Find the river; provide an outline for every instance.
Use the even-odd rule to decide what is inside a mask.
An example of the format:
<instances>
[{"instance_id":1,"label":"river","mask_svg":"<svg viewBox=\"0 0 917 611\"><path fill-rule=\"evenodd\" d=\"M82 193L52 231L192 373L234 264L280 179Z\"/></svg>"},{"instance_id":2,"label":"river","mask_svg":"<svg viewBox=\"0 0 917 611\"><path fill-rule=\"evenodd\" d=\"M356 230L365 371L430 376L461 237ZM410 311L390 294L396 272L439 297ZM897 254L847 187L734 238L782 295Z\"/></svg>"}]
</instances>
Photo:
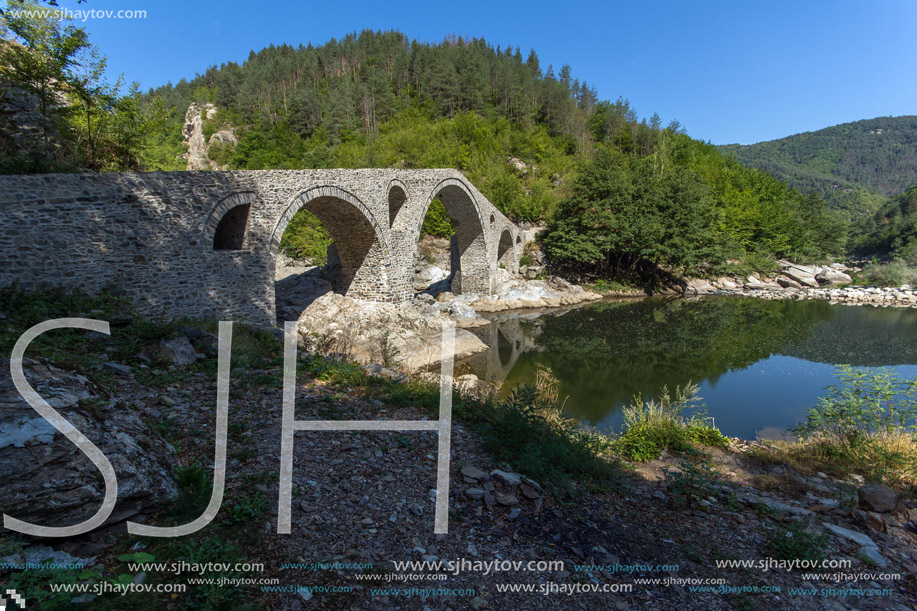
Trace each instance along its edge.
<instances>
[{"instance_id":1,"label":"river","mask_svg":"<svg viewBox=\"0 0 917 611\"><path fill-rule=\"evenodd\" d=\"M607 300L572 309L545 313L512 313L494 317L490 325L474 330L492 349L462 364L457 373L472 372L480 378L501 383L502 396L518 384L532 382L537 365L548 366L557 378L565 414L600 430L619 432L622 424L621 408L639 393L648 398L657 396L665 385L671 390L691 382L699 384L706 414L725 435L749 439L781 436L786 428L804 420L807 412L835 381L836 365L890 367L904 377L917 377L917 309L833 305L823 301L769 301L739 297L714 296L692 299Z\"/></svg>"}]
</instances>

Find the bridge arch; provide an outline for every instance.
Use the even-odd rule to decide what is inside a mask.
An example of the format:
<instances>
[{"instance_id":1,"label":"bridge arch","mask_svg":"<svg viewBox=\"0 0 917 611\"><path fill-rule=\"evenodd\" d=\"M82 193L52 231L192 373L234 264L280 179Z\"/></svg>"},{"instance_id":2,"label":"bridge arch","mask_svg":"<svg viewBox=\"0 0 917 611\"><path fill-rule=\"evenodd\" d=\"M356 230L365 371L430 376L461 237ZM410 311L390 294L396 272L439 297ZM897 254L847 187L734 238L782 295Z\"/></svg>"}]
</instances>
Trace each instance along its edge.
<instances>
[{"instance_id":1,"label":"bridge arch","mask_svg":"<svg viewBox=\"0 0 917 611\"><path fill-rule=\"evenodd\" d=\"M249 210L259 200L254 192L237 192L224 197L213 206L205 218L202 227L203 236L202 243L205 250L248 250L252 247L249 228Z\"/></svg>"},{"instance_id":2,"label":"bridge arch","mask_svg":"<svg viewBox=\"0 0 917 611\"><path fill-rule=\"evenodd\" d=\"M490 294L492 286L493 267L488 260L489 239L480 207L474 195L463 181L453 178L447 178L437 183L425 199L417 214L399 216L392 227L393 231L402 231L406 233L416 249L420 236L424 219L434 199L439 199L443 204L451 220L455 233L453 244L451 278L451 289L454 294L471 293Z\"/></svg>"},{"instance_id":3,"label":"bridge arch","mask_svg":"<svg viewBox=\"0 0 917 611\"><path fill-rule=\"evenodd\" d=\"M496 263L511 272L516 272L515 263L518 259L515 252L513 237L509 228L504 228L500 235L499 241L497 247Z\"/></svg>"},{"instance_id":4,"label":"bridge arch","mask_svg":"<svg viewBox=\"0 0 917 611\"><path fill-rule=\"evenodd\" d=\"M269 245L271 257L275 262L283 233L295 214L301 209L306 209L320 220L332 238L326 272L335 291L355 298L376 301L392 301L389 267L390 250L385 232L368 207L354 195L338 187L332 186L320 186L308 189L295 196L278 219L271 234Z\"/></svg>"},{"instance_id":5,"label":"bridge arch","mask_svg":"<svg viewBox=\"0 0 917 611\"><path fill-rule=\"evenodd\" d=\"M388 185L387 192L389 215L389 226L393 227L400 211L408 199L408 188L400 179L392 179Z\"/></svg>"}]
</instances>

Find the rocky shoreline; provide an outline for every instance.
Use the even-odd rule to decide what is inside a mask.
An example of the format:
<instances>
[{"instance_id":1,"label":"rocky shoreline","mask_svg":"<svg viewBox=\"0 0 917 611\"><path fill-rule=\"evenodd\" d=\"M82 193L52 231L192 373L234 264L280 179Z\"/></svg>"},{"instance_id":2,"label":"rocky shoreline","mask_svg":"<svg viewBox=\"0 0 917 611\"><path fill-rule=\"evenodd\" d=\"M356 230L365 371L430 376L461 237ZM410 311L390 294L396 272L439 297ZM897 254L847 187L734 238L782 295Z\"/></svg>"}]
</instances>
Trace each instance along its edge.
<instances>
[{"instance_id":1,"label":"rocky shoreline","mask_svg":"<svg viewBox=\"0 0 917 611\"><path fill-rule=\"evenodd\" d=\"M4 539L0 563L80 562L93 573L61 576L75 583L93 584L127 575L136 584L189 582L188 593L147 597L145 604L167 609L205 606L212 590L165 573L136 570L130 566L140 552L158 562L186 561L201 549L217 561L259 563L263 568L244 578L273 579L296 593L241 587L232 591L232 607L283 609L412 609L391 588L435 589L447 584L468 594L444 599L429 598L429 609L567 609L570 596L532 596L531 591L503 589L505 582L537 588L548 582L571 591L586 582L598 586L633 585L633 590L578 591L580 607L628 610L736 609L739 599L680 585L716 577L738 592L767 587L754 604L803 609L910 609L917 591L917 513L912 492L891 490L839 466L822 472L789 463L766 442L732 441L724 448L699 447L685 455L665 451L646 463L630 463L597 486L573 479L568 488L532 472L532 456L497 457L477 418L494 412L457 409L450 439L449 535L434 534L437 436L427 431L300 431L295 442L291 534L278 534L278 481L283 423L281 342L253 334L239 344L253 346L232 374L225 503L207 530L177 542L125 537L123 519L162 525L186 509L173 473L199 473L204 500L210 492L207 470L213 454L216 390L216 337L199 327L184 327L166 337L128 336L130 325L111 338L123 347L103 354L93 347L75 365L54 362L48 345L36 344L37 354L24 362L28 378L46 400L95 440L117 468L120 481L118 512L106 528L69 540ZM8 381L0 384L0 470L14 493L3 498L3 513L61 525L92 515L102 492L96 475L74 445L30 416L32 411ZM415 384L395 385L333 372L329 361L313 366L302 362L296 384L297 418L304 420L428 421L438 413ZM770 567L764 570L720 566L720 560L771 562L793 537L805 537L810 548L844 564L825 573ZM397 568L395 562L434 562L460 558L488 563L546 561L563 563L547 571L421 571ZM61 593L59 605L103 606L133 599ZM18 572L32 599L48 589L40 572ZM26 323L17 316L6 315L15 336ZM456 379L463 398L477 389ZM329 568L290 569L316 560ZM806 590L831 593L823 597L789 593ZM238 578L227 570L212 576ZM416 376L437 382L435 373ZM865 589L882 595L859 596ZM662 573L646 567L666 566Z\"/></svg>"},{"instance_id":2,"label":"rocky shoreline","mask_svg":"<svg viewBox=\"0 0 917 611\"><path fill-rule=\"evenodd\" d=\"M502 279L495 293L487 296L455 295L450 292L441 292L435 297L429 293L420 293L413 300L400 304L388 304L363 301L330 292L311 298L308 305L299 316L300 347L309 352L339 353L346 358L365 364L374 363L407 371L418 371L438 366L441 360L441 339L443 327L448 319L457 326L455 359L461 359L487 350L487 346L466 329L489 324L489 320L479 314L521 309L555 308L598 300L601 296L560 279L528 281L508 276Z\"/></svg>"},{"instance_id":3,"label":"rocky shoreline","mask_svg":"<svg viewBox=\"0 0 917 611\"><path fill-rule=\"evenodd\" d=\"M753 274L745 278L723 277L715 280L693 279L688 282L684 293L686 297L705 295L733 295L772 300L800 299L825 300L835 304L858 305L871 305L883 307L917 307L917 291L906 285L896 287L852 286L853 280L847 271L861 271L836 262L828 266L807 266L780 261L780 273L770 277Z\"/></svg>"}]
</instances>

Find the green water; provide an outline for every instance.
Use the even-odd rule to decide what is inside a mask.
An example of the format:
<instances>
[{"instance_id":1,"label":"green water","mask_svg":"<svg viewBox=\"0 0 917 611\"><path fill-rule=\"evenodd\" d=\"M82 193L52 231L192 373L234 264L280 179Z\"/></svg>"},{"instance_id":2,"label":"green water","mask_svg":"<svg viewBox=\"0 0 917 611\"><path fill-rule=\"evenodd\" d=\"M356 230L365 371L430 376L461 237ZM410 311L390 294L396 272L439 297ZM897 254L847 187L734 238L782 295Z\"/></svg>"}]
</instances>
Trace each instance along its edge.
<instances>
[{"instance_id":1,"label":"green water","mask_svg":"<svg viewBox=\"0 0 917 611\"><path fill-rule=\"evenodd\" d=\"M475 332L491 346L491 352L468 362L466 368L480 377L503 382L503 393L520 383L532 381L537 364L549 366L560 382L560 397L566 397L565 413L602 430L621 430L620 408L636 394L656 397L664 385L671 389L692 382L699 383L707 413L725 434L752 439L759 435L770 436L805 419L805 413L834 381L835 365L888 366L909 377L917 377L917 309L836 306L822 301L767 301L749 298L711 297L696 299L647 299L634 302L606 301L559 313L503 316Z\"/></svg>"}]
</instances>

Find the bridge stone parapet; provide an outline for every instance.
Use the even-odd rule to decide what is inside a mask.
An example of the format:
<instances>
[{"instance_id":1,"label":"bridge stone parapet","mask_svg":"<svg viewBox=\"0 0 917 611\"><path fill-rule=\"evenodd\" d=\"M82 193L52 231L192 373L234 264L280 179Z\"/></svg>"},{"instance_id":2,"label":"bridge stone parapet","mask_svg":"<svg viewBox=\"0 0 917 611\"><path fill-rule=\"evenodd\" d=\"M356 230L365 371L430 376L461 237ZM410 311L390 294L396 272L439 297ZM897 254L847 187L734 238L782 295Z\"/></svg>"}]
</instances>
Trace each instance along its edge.
<instances>
[{"instance_id":1,"label":"bridge stone parapet","mask_svg":"<svg viewBox=\"0 0 917 611\"><path fill-rule=\"evenodd\" d=\"M456 230L458 269L453 270L452 290L456 293L490 294L498 265L517 272L521 246L520 230L503 215L457 170L332 170L119 173L0 176L0 286L15 284L27 289L48 285L77 288L92 293L112 285L134 301L142 314L162 318L211 316L263 325L275 324L274 267L282 234L297 211L304 208L319 217L337 247L334 290L361 299L400 303L413 295L413 274L421 226L430 203L437 197L443 202Z\"/></svg>"}]
</instances>

